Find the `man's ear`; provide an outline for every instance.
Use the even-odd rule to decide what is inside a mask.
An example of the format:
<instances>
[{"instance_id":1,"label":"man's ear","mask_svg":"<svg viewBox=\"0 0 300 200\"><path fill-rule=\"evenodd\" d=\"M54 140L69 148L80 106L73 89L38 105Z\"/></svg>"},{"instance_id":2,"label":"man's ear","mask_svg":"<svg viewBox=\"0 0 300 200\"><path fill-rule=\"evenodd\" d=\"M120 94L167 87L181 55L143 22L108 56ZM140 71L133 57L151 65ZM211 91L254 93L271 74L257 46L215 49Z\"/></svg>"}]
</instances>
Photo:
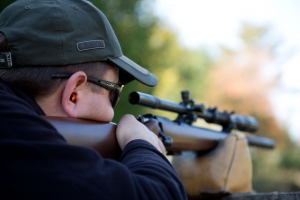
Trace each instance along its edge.
<instances>
[{"instance_id":1,"label":"man's ear","mask_svg":"<svg viewBox=\"0 0 300 200\"><path fill-rule=\"evenodd\" d=\"M80 95L82 90L83 90L86 85L87 81L87 77L85 73L81 71L78 71L71 76L66 83L64 88L63 90L61 102L62 102L62 107L69 117L73 117L73 118L77 117L78 113L79 106L78 105L78 100L84 95Z\"/></svg>"}]
</instances>

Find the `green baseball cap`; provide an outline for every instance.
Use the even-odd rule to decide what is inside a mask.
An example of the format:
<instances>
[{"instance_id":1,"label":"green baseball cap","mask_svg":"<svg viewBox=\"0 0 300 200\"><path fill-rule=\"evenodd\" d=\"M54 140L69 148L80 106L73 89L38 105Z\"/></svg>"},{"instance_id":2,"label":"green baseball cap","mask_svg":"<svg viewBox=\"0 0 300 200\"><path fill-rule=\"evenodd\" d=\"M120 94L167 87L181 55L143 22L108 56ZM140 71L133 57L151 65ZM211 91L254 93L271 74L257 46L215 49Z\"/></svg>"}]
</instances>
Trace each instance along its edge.
<instances>
[{"instance_id":1,"label":"green baseball cap","mask_svg":"<svg viewBox=\"0 0 300 200\"><path fill-rule=\"evenodd\" d=\"M104 14L90 2L85 0L17 0L2 11L0 15L0 31L7 37L11 51L9 52L1 52L0 66L5 67L32 66L51 66L66 65L90 62L102 61L106 61L120 68L120 80L123 85L135 79L144 84L150 86L155 86L158 82L157 77L125 56L123 54L117 38L110 24Z\"/></svg>"}]
</instances>

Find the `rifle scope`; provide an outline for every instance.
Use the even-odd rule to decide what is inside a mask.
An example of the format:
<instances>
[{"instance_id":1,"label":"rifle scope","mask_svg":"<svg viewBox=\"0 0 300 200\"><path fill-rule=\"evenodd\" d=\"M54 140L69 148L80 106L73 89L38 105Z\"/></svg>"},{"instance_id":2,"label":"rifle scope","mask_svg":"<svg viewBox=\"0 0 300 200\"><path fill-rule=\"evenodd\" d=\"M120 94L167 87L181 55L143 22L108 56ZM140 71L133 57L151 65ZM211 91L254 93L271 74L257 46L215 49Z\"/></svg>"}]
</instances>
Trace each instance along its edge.
<instances>
[{"instance_id":1,"label":"rifle scope","mask_svg":"<svg viewBox=\"0 0 300 200\"><path fill-rule=\"evenodd\" d=\"M233 128L242 131L253 133L257 130L258 124L257 120L253 117L249 116L244 116L231 113L223 112L218 112L216 108L210 109L212 108L205 109L203 104L196 105L192 104L187 104L185 105L181 103L177 103L166 100L161 99L157 97L147 94L139 92L132 92L129 96L129 102L134 105L136 104L154 109L158 109L177 113L180 115L187 115L196 114L198 118L203 118L206 122L211 123L219 124L225 129L231 130Z\"/></svg>"}]
</instances>

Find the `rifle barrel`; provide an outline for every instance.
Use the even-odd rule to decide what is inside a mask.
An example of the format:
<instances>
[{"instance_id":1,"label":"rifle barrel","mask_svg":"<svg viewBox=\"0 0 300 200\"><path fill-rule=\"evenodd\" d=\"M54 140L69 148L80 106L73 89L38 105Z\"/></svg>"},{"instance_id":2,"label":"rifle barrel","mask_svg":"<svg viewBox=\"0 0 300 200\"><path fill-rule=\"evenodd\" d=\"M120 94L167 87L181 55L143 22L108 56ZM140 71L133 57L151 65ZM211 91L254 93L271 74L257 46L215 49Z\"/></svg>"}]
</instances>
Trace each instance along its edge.
<instances>
[{"instance_id":1,"label":"rifle barrel","mask_svg":"<svg viewBox=\"0 0 300 200\"><path fill-rule=\"evenodd\" d=\"M168 120L164 118L158 117L157 118L160 122L164 132L164 134L172 138L176 144L172 147L171 145L171 149L176 148L177 145L184 141L186 149L195 151L204 150L205 148L201 146L206 142L205 146L210 146L211 149L212 141L219 141L229 136L229 134L225 132L212 130L205 128L194 126L181 124L181 125L171 121L166 121ZM273 149L275 146L275 142L271 139L263 137L250 135L245 137L249 145L269 149ZM202 141L201 145L199 145L199 141ZM156 131L151 130L154 132Z\"/></svg>"}]
</instances>

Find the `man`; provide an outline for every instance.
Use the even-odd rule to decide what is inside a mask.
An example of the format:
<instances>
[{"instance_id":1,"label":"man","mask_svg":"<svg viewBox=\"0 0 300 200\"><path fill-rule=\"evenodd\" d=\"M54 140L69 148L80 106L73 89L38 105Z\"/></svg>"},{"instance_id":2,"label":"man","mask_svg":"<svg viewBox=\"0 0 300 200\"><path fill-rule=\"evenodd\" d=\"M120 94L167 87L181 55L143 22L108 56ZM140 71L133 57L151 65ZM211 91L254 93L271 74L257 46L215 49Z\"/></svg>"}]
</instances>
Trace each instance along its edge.
<instances>
[{"instance_id":1,"label":"man","mask_svg":"<svg viewBox=\"0 0 300 200\"><path fill-rule=\"evenodd\" d=\"M163 154L165 150L159 138L131 115L125 115L118 124L116 134L119 145L123 151L119 162L108 159L104 159L92 149L67 144L65 140L41 115L79 118L108 122L112 120L115 106L118 101L123 85L133 80L137 80L149 86L155 86L158 78L123 55L117 39L109 23L103 13L86 0L18 0L6 8L0 15L0 79L0 129L0 154L1 166L0 183L2 196L6 196L10 199L186 199L186 194L174 170Z\"/></svg>"}]
</instances>

